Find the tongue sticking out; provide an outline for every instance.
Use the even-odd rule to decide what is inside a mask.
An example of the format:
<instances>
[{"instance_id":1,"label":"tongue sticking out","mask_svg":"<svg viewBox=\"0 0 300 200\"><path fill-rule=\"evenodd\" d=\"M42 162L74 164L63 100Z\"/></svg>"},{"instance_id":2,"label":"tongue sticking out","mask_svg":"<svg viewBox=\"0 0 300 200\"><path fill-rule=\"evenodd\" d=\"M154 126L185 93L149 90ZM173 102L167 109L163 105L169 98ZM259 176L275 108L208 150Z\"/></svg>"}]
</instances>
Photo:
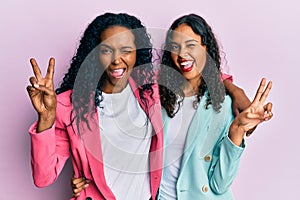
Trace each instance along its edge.
<instances>
[{"instance_id":1,"label":"tongue sticking out","mask_svg":"<svg viewBox=\"0 0 300 200\"><path fill-rule=\"evenodd\" d=\"M115 69L117 70L113 70L109 73L115 78L118 78L119 79L123 77L125 73L125 69Z\"/></svg>"}]
</instances>

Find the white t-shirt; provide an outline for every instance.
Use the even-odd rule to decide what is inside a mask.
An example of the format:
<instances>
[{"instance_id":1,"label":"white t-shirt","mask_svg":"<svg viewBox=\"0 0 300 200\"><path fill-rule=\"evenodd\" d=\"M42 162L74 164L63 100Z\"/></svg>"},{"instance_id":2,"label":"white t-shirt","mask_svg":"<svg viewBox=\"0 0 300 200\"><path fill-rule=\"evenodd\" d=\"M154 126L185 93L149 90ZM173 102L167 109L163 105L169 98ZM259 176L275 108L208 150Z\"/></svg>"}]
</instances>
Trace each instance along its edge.
<instances>
[{"instance_id":1,"label":"white t-shirt","mask_svg":"<svg viewBox=\"0 0 300 200\"><path fill-rule=\"evenodd\" d=\"M159 196L160 196L159 200L172 200L172 199L176 200L177 195L176 192L176 185L180 170L182 156L184 152L185 142L189 127L193 117L196 111L193 107L193 103L195 99L195 95L190 97L184 97L183 103L178 112L174 117L170 119L168 127L167 133L165 133L166 137L164 168L163 169L163 174L160 186Z\"/></svg>"},{"instance_id":2,"label":"white t-shirt","mask_svg":"<svg viewBox=\"0 0 300 200\"><path fill-rule=\"evenodd\" d=\"M106 182L114 194L117 200L122 200L143 199L148 200L151 196L149 172L149 153L151 141L152 130L152 126L145 113L140 106L128 83L122 92L118 93L107 94L102 92L103 100L98 108L101 141L104 164L104 171Z\"/></svg>"}]
</instances>

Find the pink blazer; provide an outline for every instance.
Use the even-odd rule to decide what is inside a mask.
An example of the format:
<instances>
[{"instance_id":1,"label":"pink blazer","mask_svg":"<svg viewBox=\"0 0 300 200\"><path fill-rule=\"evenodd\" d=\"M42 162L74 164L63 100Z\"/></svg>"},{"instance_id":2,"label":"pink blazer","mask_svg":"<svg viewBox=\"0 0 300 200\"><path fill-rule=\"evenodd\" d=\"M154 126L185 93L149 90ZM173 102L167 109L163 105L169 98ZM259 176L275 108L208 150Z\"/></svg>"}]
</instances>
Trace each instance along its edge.
<instances>
[{"instance_id":1,"label":"pink blazer","mask_svg":"<svg viewBox=\"0 0 300 200\"><path fill-rule=\"evenodd\" d=\"M34 182L37 187L44 187L49 185L55 181L59 175L67 159L72 154L72 160L75 176L80 178L84 174L86 178L92 180L89 187L81 193L77 199L86 199L88 196L94 200L103 199L115 200L114 195L106 183L102 160L102 153L100 139L100 130L97 109L92 113L92 117L88 117L90 128L89 130L83 122L84 126L80 128L81 138L78 134L75 121L71 127L70 117L72 106L70 99L71 90L57 95L57 100L56 121L52 128L37 134L36 131L37 121L28 129L31 137L31 158L32 170ZM147 106L141 101L139 94L139 89L131 78L129 82L135 96L150 120L156 133L152 137L149 155L150 159L150 175L151 195L154 200L160 183L162 173L163 151L163 130L161 112L161 107L159 98L158 85L153 85L153 100L148 93L144 96L149 102Z\"/></svg>"}]
</instances>

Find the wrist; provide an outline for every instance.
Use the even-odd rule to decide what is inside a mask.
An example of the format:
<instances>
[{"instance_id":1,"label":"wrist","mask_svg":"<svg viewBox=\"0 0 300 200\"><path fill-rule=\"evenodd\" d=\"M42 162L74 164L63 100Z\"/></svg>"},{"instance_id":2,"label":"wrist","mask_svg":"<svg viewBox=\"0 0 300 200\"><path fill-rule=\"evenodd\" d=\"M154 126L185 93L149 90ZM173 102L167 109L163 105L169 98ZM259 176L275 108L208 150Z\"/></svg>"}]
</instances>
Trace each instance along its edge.
<instances>
[{"instance_id":1,"label":"wrist","mask_svg":"<svg viewBox=\"0 0 300 200\"><path fill-rule=\"evenodd\" d=\"M38 118L37 131L38 133L51 128L53 125L54 124L56 115L55 112L54 113L40 114L39 113Z\"/></svg>"},{"instance_id":2,"label":"wrist","mask_svg":"<svg viewBox=\"0 0 300 200\"><path fill-rule=\"evenodd\" d=\"M236 123L235 124L234 121L230 127L228 136L230 139L235 145L239 146L241 145L244 138L244 136L246 132L243 128Z\"/></svg>"}]
</instances>

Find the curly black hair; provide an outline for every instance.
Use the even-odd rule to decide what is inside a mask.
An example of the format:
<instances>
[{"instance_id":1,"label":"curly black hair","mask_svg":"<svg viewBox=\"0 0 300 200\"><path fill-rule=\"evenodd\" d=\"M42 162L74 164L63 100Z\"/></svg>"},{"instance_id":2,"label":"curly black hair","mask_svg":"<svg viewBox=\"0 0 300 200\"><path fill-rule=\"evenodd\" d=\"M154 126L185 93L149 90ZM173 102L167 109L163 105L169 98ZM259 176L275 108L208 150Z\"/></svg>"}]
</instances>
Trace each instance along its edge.
<instances>
[{"instance_id":1,"label":"curly black hair","mask_svg":"<svg viewBox=\"0 0 300 200\"><path fill-rule=\"evenodd\" d=\"M191 14L187 15L184 15L173 22L167 33L161 64L161 70L159 76L159 84L161 104L166 110L169 117L174 117L180 108L181 105L184 98L183 86L186 79L178 75L180 72L171 58L171 52L168 50L169 48L173 31L179 26L183 24L190 26L195 33L201 36L202 44L206 46L207 51L205 67L204 67L201 78L201 83L198 88L197 97L193 105L195 109L196 109L203 95L207 95L206 109L211 103L215 111L219 111L221 107L221 103L224 101L225 93L224 86L220 78L220 66L221 62L220 51L217 41L211 28L203 18L195 14Z\"/></svg>"},{"instance_id":2,"label":"curly black hair","mask_svg":"<svg viewBox=\"0 0 300 200\"><path fill-rule=\"evenodd\" d=\"M95 110L95 106L99 106L103 98L102 95L102 88L107 76L99 61L99 44L102 42L100 37L102 32L106 30L107 28L115 26L121 26L131 30L135 38L134 42L136 47L136 62L133 69L130 76L135 80L139 89L139 94L143 102L147 105L144 95L145 92L149 92L151 98L153 91L151 86L153 82L152 78L154 73L152 63L152 46L149 35L145 27L140 20L133 16L123 13L116 14L112 13L106 13L95 18L88 26L85 30L75 54L71 61L70 67L64 77L60 87L56 91L57 95L73 88L70 98L73 106L71 121L75 119L78 127L80 121L86 122L89 127L86 117L87 114L92 114L91 111ZM139 69L135 67L140 66Z\"/></svg>"}]
</instances>

